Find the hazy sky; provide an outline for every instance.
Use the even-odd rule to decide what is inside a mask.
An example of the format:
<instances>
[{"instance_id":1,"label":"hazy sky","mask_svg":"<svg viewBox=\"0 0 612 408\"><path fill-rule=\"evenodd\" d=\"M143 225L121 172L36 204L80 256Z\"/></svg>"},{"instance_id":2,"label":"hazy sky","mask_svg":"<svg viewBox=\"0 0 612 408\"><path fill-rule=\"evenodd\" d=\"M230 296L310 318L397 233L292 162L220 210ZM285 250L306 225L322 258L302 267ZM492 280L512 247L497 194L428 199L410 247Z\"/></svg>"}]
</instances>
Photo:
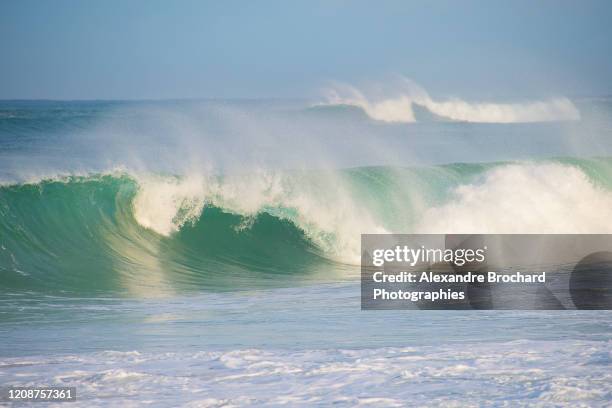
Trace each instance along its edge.
<instances>
[{"instance_id":1,"label":"hazy sky","mask_svg":"<svg viewBox=\"0 0 612 408\"><path fill-rule=\"evenodd\" d=\"M3 0L0 4L0 98L114 99L121 98L244 97L311 97L330 80L350 82L384 81L389 75L400 74L415 80L434 94L481 97L500 95L612 94L612 1L567 0L483 1L252 1L52 0Z\"/></svg>"}]
</instances>

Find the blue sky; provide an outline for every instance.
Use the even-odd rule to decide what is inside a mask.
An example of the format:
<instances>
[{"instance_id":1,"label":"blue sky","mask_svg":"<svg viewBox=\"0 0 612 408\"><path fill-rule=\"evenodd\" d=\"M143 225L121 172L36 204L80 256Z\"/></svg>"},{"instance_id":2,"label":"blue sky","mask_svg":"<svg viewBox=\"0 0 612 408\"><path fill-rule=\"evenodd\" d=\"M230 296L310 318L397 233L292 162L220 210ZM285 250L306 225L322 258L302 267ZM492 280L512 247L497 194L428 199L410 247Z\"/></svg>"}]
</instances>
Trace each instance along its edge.
<instances>
[{"instance_id":1,"label":"blue sky","mask_svg":"<svg viewBox=\"0 0 612 408\"><path fill-rule=\"evenodd\" d=\"M400 74L413 79L435 95L451 95L480 98L498 95L599 95L612 93L612 1L565 0L511 1L249 1L61 0L4 0L0 5L0 98L113 99L208 97L234 98L279 97L311 97L331 80L355 83L383 81L390 75Z\"/></svg>"}]
</instances>

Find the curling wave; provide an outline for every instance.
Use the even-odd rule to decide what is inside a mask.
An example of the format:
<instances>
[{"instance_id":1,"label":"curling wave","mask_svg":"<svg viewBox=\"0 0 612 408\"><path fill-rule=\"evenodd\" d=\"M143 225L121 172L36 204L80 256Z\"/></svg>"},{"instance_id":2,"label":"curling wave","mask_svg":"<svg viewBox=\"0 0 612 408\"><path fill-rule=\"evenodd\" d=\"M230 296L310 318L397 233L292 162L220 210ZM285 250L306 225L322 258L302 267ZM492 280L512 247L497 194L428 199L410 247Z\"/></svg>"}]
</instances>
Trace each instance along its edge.
<instances>
[{"instance_id":1,"label":"curling wave","mask_svg":"<svg viewBox=\"0 0 612 408\"><path fill-rule=\"evenodd\" d=\"M333 171L272 172L264 171L238 175L179 177L158 175L110 174L45 180L35 183L0 186L0 284L6 289L85 291L121 290L133 294L150 294L192 288L229 289L277 285L287 281L335 278L332 273L356 272L353 265L359 262L360 234L389 232L454 233L612 233L612 159L565 159L523 163L459 164L417 168L367 167Z\"/></svg>"}]
</instances>

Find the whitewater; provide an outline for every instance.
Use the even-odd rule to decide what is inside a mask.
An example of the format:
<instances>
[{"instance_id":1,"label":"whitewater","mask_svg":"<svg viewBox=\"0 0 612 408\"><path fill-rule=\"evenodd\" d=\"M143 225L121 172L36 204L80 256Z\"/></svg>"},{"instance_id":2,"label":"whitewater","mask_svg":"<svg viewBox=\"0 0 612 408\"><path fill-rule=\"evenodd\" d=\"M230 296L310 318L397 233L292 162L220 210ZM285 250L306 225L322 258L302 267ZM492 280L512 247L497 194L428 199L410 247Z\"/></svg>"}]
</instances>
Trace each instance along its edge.
<instances>
[{"instance_id":1,"label":"whitewater","mask_svg":"<svg viewBox=\"0 0 612 408\"><path fill-rule=\"evenodd\" d=\"M551 97L541 100L530 100L519 102L509 102L501 103L477 101L471 102L455 97L438 100L432 98L426 90L413 81L403 77L398 77L393 83L393 91L385 90L381 92L379 85L373 90L362 90L351 85L339 83L325 90L327 100L320 105L334 106L341 105L353 106L363 109L371 119L382 121L410 123L418 121L414 109L423 108L439 120L458 121L477 123L527 123L565 121L575 121L580 119L580 112L571 100L565 97Z\"/></svg>"},{"instance_id":2,"label":"whitewater","mask_svg":"<svg viewBox=\"0 0 612 408\"><path fill-rule=\"evenodd\" d=\"M135 405L143 399L158 407L177 399L184 406L298 405L401 406L407 403L447 406L467 403L605 406L612 392L609 370L612 320L609 312L385 311L374 313L359 311L360 234L373 233L612 233L612 99L552 95L522 100L469 100L454 96L434 96L411 81L401 79L392 85L370 88L335 83L313 100L195 101L0 101L0 337L0 384L78 386L77 406Z\"/></svg>"}]
</instances>

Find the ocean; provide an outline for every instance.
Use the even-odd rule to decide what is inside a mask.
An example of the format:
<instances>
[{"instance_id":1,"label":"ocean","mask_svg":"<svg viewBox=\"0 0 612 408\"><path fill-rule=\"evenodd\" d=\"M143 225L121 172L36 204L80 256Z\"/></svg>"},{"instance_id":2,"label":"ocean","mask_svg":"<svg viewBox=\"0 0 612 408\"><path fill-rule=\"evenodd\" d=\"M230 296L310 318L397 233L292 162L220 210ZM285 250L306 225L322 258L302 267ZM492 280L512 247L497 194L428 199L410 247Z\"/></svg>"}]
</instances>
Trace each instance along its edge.
<instances>
[{"instance_id":1,"label":"ocean","mask_svg":"<svg viewBox=\"0 0 612 408\"><path fill-rule=\"evenodd\" d=\"M337 89L322 100L0 101L0 383L4 386L76 386L78 406L249 406L356 406L523 406L607 406L612 399L612 314L608 311L360 311L359 259L361 233L612 233L612 160L612 97L583 97L477 103L456 99L440 101L418 92L385 99L369 99L356 90Z\"/></svg>"}]
</instances>

